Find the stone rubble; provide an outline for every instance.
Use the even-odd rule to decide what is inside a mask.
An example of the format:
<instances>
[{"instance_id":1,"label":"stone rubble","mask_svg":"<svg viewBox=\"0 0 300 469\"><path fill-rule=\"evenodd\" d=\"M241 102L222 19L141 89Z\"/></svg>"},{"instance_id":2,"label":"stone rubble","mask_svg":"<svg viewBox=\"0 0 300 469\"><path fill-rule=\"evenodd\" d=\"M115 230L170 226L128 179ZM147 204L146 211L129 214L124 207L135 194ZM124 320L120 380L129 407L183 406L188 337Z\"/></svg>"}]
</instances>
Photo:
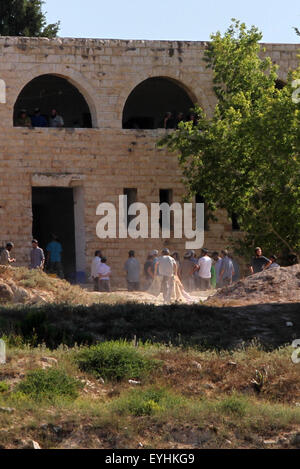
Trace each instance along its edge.
<instances>
[{"instance_id":1,"label":"stone rubble","mask_svg":"<svg viewBox=\"0 0 300 469\"><path fill-rule=\"evenodd\" d=\"M219 289L215 295L209 297L205 304L220 306L238 306L273 303L295 303L300 302L300 264L289 267L282 267L264 271L249 276L229 286ZM293 327L292 321L286 321L286 327Z\"/></svg>"}]
</instances>

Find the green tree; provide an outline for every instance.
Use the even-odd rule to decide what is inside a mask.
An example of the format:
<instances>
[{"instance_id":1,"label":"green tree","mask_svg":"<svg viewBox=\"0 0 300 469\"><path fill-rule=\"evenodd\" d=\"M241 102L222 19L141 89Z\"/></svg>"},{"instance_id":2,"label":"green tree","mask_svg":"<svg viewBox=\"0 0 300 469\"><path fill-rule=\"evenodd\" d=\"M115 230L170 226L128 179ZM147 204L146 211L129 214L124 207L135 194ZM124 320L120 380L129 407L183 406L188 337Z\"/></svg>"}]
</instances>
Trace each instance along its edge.
<instances>
[{"instance_id":1,"label":"green tree","mask_svg":"<svg viewBox=\"0 0 300 469\"><path fill-rule=\"evenodd\" d=\"M239 225L246 234L236 248L239 253L249 256L249 249L256 245L263 245L266 251L284 254L288 251L300 252L300 105L292 101L293 86L292 79L300 77L300 69L289 76L287 85L281 89L276 88L277 70L270 58L261 58L262 49L259 43L263 35L254 27L248 30L244 24L234 20L232 24L223 36L218 32L212 35L204 58L212 72L217 103L212 117L206 116L202 109L197 108L198 124L193 127L192 122L182 123L177 131L168 135L159 142L159 146L167 146L170 150L178 153L189 195L201 191L211 211L220 208L239 215Z\"/></svg>"},{"instance_id":2,"label":"green tree","mask_svg":"<svg viewBox=\"0 0 300 469\"><path fill-rule=\"evenodd\" d=\"M59 29L60 22L47 25L45 15L42 11L42 6L45 1L37 0L1 0L0 5L0 36L17 36L40 37L46 37L51 38L56 37Z\"/></svg>"}]
</instances>

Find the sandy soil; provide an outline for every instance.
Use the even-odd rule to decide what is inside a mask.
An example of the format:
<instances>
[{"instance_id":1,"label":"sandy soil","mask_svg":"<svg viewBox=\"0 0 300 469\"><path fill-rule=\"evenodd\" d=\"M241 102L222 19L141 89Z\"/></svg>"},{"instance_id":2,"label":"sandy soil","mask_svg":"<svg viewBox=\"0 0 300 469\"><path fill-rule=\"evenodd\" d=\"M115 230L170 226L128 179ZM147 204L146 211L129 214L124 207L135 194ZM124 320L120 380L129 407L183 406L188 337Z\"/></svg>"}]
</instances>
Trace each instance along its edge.
<instances>
[{"instance_id":1,"label":"sandy soil","mask_svg":"<svg viewBox=\"0 0 300 469\"><path fill-rule=\"evenodd\" d=\"M123 289L119 289L110 293L98 293L102 298L109 297L113 296L115 300L120 299L120 302L131 301L142 303L159 305L163 305L164 303L162 292L158 297L156 297L146 292L129 292ZM195 301L195 303L203 302L216 293L216 290L212 290L208 291L194 291L189 294ZM82 285L82 288L86 289L92 293L97 295L97 293L92 291L92 287L89 285ZM188 301L180 301L180 303L188 304Z\"/></svg>"}]
</instances>

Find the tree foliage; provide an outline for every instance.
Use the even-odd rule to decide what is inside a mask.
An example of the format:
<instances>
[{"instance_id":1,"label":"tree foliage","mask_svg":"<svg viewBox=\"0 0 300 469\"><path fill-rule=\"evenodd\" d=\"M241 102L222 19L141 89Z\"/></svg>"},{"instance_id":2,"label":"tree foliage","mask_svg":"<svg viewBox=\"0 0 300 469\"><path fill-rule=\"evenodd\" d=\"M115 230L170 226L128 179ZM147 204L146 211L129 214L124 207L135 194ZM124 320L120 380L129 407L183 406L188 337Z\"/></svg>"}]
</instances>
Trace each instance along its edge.
<instances>
[{"instance_id":1,"label":"tree foliage","mask_svg":"<svg viewBox=\"0 0 300 469\"><path fill-rule=\"evenodd\" d=\"M42 11L42 5L46 2L39 0L1 0L0 5L0 36L17 36L40 37L46 37L51 38L56 37L58 32L60 23L58 22L54 24L47 24L46 18Z\"/></svg>"},{"instance_id":2,"label":"tree foliage","mask_svg":"<svg viewBox=\"0 0 300 469\"><path fill-rule=\"evenodd\" d=\"M232 24L223 36L218 32L212 35L204 59L212 72L214 88L217 101L212 117L208 117L201 108L197 107L198 124L193 127L192 122L182 123L179 129L161 140L159 144L179 153L179 159L190 196L200 191L207 202L210 209L222 208L231 213L238 213L241 229L247 233L239 247L240 254L247 252L249 257L249 248L261 244L266 250L283 254L287 251L300 251L300 105L292 101L293 88L292 84L293 78L300 77L300 70L289 76L287 85L280 89L276 88L277 70L270 58L261 58L262 47L259 43L263 35L254 27L248 30L244 24L234 20Z\"/></svg>"}]
</instances>

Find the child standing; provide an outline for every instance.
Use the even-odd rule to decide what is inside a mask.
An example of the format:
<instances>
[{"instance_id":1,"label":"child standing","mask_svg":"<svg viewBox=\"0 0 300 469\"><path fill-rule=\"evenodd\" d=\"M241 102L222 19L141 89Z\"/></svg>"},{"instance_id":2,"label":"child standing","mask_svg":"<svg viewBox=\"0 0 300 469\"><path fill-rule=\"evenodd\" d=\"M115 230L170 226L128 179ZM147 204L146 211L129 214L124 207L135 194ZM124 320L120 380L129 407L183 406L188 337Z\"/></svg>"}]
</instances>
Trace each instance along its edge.
<instances>
[{"instance_id":1,"label":"child standing","mask_svg":"<svg viewBox=\"0 0 300 469\"><path fill-rule=\"evenodd\" d=\"M106 257L102 257L98 268L99 282L99 291L104 292L109 292L111 291L110 284L111 268L106 264L107 260Z\"/></svg>"}]
</instances>

